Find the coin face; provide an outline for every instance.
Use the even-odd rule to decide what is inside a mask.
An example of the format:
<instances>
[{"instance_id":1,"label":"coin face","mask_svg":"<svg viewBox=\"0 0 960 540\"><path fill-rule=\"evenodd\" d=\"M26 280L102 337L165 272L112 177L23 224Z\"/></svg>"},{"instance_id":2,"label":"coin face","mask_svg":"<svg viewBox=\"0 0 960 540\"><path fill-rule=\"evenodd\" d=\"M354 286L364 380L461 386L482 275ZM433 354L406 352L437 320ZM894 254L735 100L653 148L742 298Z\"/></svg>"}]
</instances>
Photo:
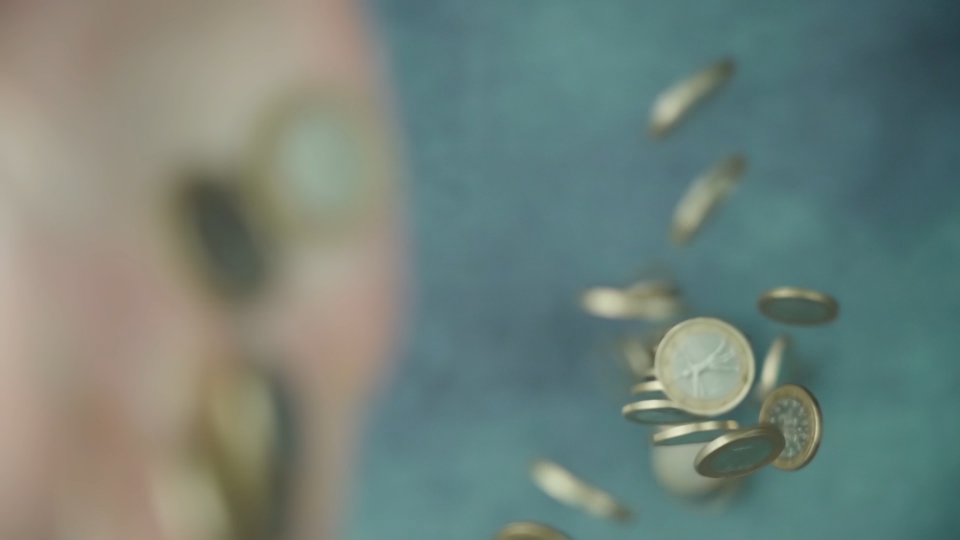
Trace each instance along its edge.
<instances>
[{"instance_id":1,"label":"coin face","mask_svg":"<svg viewBox=\"0 0 960 540\"><path fill-rule=\"evenodd\" d=\"M631 516L631 512L611 495L604 491L589 484L561 466L551 461L543 459L537 459L531 467L531 477L535 484L545 493L559 502L584 511L597 517L619 521L628 520Z\"/></svg>"},{"instance_id":2,"label":"coin face","mask_svg":"<svg viewBox=\"0 0 960 540\"><path fill-rule=\"evenodd\" d=\"M730 195L739 183L746 168L746 161L743 156L735 154L723 159L693 181L676 208L673 217L670 234L671 240L675 245L684 245L688 243L706 220Z\"/></svg>"},{"instance_id":3,"label":"coin face","mask_svg":"<svg viewBox=\"0 0 960 540\"><path fill-rule=\"evenodd\" d=\"M709 442L726 433L739 429L739 424L731 419L721 421L711 421L694 423L667 428L655 433L652 437L653 445L662 446L703 443Z\"/></svg>"},{"instance_id":4,"label":"coin face","mask_svg":"<svg viewBox=\"0 0 960 540\"><path fill-rule=\"evenodd\" d=\"M634 422L648 424L677 424L695 422L701 419L679 408L670 400L648 399L629 404L623 407L622 413L625 418Z\"/></svg>"},{"instance_id":5,"label":"coin face","mask_svg":"<svg viewBox=\"0 0 960 540\"><path fill-rule=\"evenodd\" d=\"M839 312L839 305L834 298L826 294L811 290L794 287L779 287L766 292L761 295L758 304L760 311L767 317L775 321L785 324L801 326L808 326L828 323L834 320Z\"/></svg>"},{"instance_id":6,"label":"coin face","mask_svg":"<svg viewBox=\"0 0 960 540\"><path fill-rule=\"evenodd\" d=\"M569 540L568 537L559 531L545 525L531 522L518 522L506 526L496 535L495 540Z\"/></svg>"},{"instance_id":7,"label":"coin face","mask_svg":"<svg viewBox=\"0 0 960 540\"><path fill-rule=\"evenodd\" d=\"M782 334L773 341L764 359L760 374L759 381L755 391L755 398L762 404L766 398L779 384L784 367L786 352L790 342L789 336Z\"/></svg>"},{"instance_id":8,"label":"coin face","mask_svg":"<svg viewBox=\"0 0 960 540\"><path fill-rule=\"evenodd\" d=\"M652 107L649 130L650 134L656 138L661 138L674 128L694 107L722 86L733 74L735 70L735 62L731 59L724 59L717 62L698 73L671 86L658 95Z\"/></svg>"},{"instance_id":9,"label":"coin face","mask_svg":"<svg viewBox=\"0 0 960 540\"><path fill-rule=\"evenodd\" d=\"M764 402L760 415L760 422L777 426L783 433L786 443L784 449L773 463L776 468L790 471L797 470L805 466L815 457L821 441L822 433L822 414L816 399L806 388L798 385L784 385L773 391Z\"/></svg>"},{"instance_id":10,"label":"coin face","mask_svg":"<svg viewBox=\"0 0 960 540\"><path fill-rule=\"evenodd\" d=\"M729 478L747 475L772 462L781 452L785 445L784 436L777 427L763 425L722 435L705 446L698 455L694 465L697 472L704 476L715 478Z\"/></svg>"},{"instance_id":11,"label":"coin face","mask_svg":"<svg viewBox=\"0 0 960 540\"><path fill-rule=\"evenodd\" d=\"M696 318L682 322L674 327L665 335L658 348L655 358L655 372L659 381L663 384L665 394L680 408L701 416L715 416L731 410L741 402L749 391L755 375L755 362L750 344L740 331L726 322L712 318Z\"/></svg>"}]
</instances>

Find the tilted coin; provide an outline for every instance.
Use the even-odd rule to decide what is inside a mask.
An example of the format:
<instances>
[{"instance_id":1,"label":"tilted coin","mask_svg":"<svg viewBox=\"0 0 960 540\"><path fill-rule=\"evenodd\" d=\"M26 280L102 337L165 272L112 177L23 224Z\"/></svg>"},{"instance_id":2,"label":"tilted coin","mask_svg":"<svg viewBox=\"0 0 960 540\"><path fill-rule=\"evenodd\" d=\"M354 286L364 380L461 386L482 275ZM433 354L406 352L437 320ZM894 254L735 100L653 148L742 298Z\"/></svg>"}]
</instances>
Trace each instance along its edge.
<instances>
[{"instance_id":1,"label":"tilted coin","mask_svg":"<svg viewBox=\"0 0 960 540\"><path fill-rule=\"evenodd\" d=\"M558 501L569 506L577 508L597 517L619 521L628 520L631 516L631 512L611 495L587 483L566 469L551 461L543 459L537 459L531 467L531 477L535 484L548 495Z\"/></svg>"},{"instance_id":2,"label":"tilted coin","mask_svg":"<svg viewBox=\"0 0 960 540\"><path fill-rule=\"evenodd\" d=\"M779 287L761 294L758 303L759 310L767 317L775 321L789 325L808 326L824 324L833 321L839 313L839 303L831 296L817 291L795 287Z\"/></svg>"},{"instance_id":3,"label":"tilted coin","mask_svg":"<svg viewBox=\"0 0 960 540\"><path fill-rule=\"evenodd\" d=\"M656 379L639 383L630 388L631 394L642 399L665 399L665 396L663 392L663 386L661 382Z\"/></svg>"},{"instance_id":4,"label":"tilted coin","mask_svg":"<svg viewBox=\"0 0 960 540\"><path fill-rule=\"evenodd\" d=\"M764 402L760 414L760 422L778 427L783 434L786 442L783 450L773 462L774 466L782 470L795 471L807 465L816 456L822 437L822 415L818 402L810 391L800 385L784 385L773 391Z\"/></svg>"},{"instance_id":5,"label":"tilted coin","mask_svg":"<svg viewBox=\"0 0 960 540\"><path fill-rule=\"evenodd\" d=\"M636 318L650 320L661 320L673 317L682 312L683 306L675 290L635 286L624 289L609 287L596 287L588 289L581 295L580 302L584 310L592 315L605 318L616 319Z\"/></svg>"},{"instance_id":6,"label":"tilted coin","mask_svg":"<svg viewBox=\"0 0 960 540\"><path fill-rule=\"evenodd\" d=\"M641 338L634 336L627 336L618 341L619 357L627 369L631 374L635 380L641 380L653 376L653 368L654 360L653 353L647 343Z\"/></svg>"},{"instance_id":7,"label":"tilted coin","mask_svg":"<svg viewBox=\"0 0 960 540\"><path fill-rule=\"evenodd\" d=\"M684 245L688 243L715 209L725 202L739 183L746 168L746 159L737 153L723 159L693 181L679 202L674 212L670 233L671 241L677 245Z\"/></svg>"},{"instance_id":8,"label":"tilted coin","mask_svg":"<svg viewBox=\"0 0 960 540\"><path fill-rule=\"evenodd\" d=\"M665 429L653 434L652 439L653 444L658 446L703 443L709 442L726 433L739 429L739 424L732 420L722 420L718 421L708 421L676 426Z\"/></svg>"},{"instance_id":9,"label":"tilted coin","mask_svg":"<svg viewBox=\"0 0 960 540\"><path fill-rule=\"evenodd\" d=\"M505 527L495 536L494 540L570 540L567 536L557 530L542 524L530 522L518 522L510 524Z\"/></svg>"},{"instance_id":10,"label":"tilted coin","mask_svg":"<svg viewBox=\"0 0 960 540\"><path fill-rule=\"evenodd\" d=\"M669 87L658 95L652 107L649 131L651 135L657 138L662 137L672 129L699 103L718 89L735 73L735 62L731 59L723 59L696 74Z\"/></svg>"},{"instance_id":11,"label":"tilted coin","mask_svg":"<svg viewBox=\"0 0 960 540\"><path fill-rule=\"evenodd\" d=\"M675 496L687 498L700 498L715 492L726 484L730 480L704 477L696 472L693 465L698 452L706 445L702 443L685 445L669 446L651 446L650 451L651 466L653 474L657 481L662 487Z\"/></svg>"},{"instance_id":12,"label":"tilted coin","mask_svg":"<svg viewBox=\"0 0 960 540\"><path fill-rule=\"evenodd\" d=\"M786 351L790 343L789 335L782 334L773 341L765 357L763 362L757 387L753 393L758 402L762 403L771 392L779 385L784 367Z\"/></svg>"},{"instance_id":13,"label":"tilted coin","mask_svg":"<svg viewBox=\"0 0 960 540\"><path fill-rule=\"evenodd\" d=\"M634 422L646 424L680 424L694 422L701 420L698 416L692 414L680 408L671 400L647 399L628 404L622 408L622 413L625 418Z\"/></svg>"},{"instance_id":14,"label":"tilted coin","mask_svg":"<svg viewBox=\"0 0 960 540\"><path fill-rule=\"evenodd\" d=\"M784 436L778 428L770 425L761 425L722 435L706 445L699 453L694 464L696 471L701 475L714 478L729 478L747 475L769 464L779 456L785 445Z\"/></svg>"},{"instance_id":15,"label":"tilted coin","mask_svg":"<svg viewBox=\"0 0 960 540\"><path fill-rule=\"evenodd\" d=\"M718 319L701 317L687 320L676 325L665 335L658 348L655 357L655 370L658 380L663 384L665 394L678 407L698 416L715 416L729 411L741 403L749 391L755 375L755 364L753 352L749 343L742 333L731 325Z\"/></svg>"}]
</instances>

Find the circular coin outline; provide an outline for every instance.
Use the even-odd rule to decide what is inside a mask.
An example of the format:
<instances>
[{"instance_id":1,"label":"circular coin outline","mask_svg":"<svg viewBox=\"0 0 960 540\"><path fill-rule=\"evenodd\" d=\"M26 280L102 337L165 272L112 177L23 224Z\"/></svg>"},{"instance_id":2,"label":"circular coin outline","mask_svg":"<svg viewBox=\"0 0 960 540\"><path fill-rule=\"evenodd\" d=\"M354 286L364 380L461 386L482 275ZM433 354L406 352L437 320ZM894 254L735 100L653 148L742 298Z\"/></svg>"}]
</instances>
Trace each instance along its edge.
<instances>
[{"instance_id":1,"label":"circular coin outline","mask_svg":"<svg viewBox=\"0 0 960 540\"><path fill-rule=\"evenodd\" d=\"M654 366L656 377L663 385L665 395L680 408L698 416L716 416L730 411L740 404L749 393L755 377L755 358L751 345L743 333L731 324L717 318L699 317L684 321L671 328L662 339L655 355ZM677 387L669 373L669 366L666 357L670 348L671 341L697 325L706 325L724 334L731 346L740 349L738 357L741 368L741 386L736 393L725 399L703 400L691 397Z\"/></svg>"},{"instance_id":2,"label":"circular coin outline","mask_svg":"<svg viewBox=\"0 0 960 540\"><path fill-rule=\"evenodd\" d=\"M839 314L839 304L835 298L828 294L813 290L790 286L784 286L769 290L761 294L758 300L758 309L765 317L778 323L795 326L814 326L826 324L835 320ZM780 316L774 307L781 300L795 301L800 300L816 304L824 309L824 315L815 319L793 319Z\"/></svg>"},{"instance_id":3,"label":"circular coin outline","mask_svg":"<svg viewBox=\"0 0 960 540\"><path fill-rule=\"evenodd\" d=\"M701 421L701 418L679 407L673 401L662 399L645 399L625 405L622 409L622 414L626 419L637 423L651 425L674 425L683 424ZM644 419L644 415L667 411L680 413L685 419L670 422L652 421L648 419Z\"/></svg>"},{"instance_id":4,"label":"circular coin outline","mask_svg":"<svg viewBox=\"0 0 960 540\"><path fill-rule=\"evenodd\" d=\"M772 425L759 425L722 435L706 445L697 456L694 463L695 470L703 476L714 478L734 478L748 475L773 462L780 454L785 446L785 440L780 430ZM761 460L754 463L749 467L733 473L718 471L713 466L713 461L719 457L730 445L744 440L753 438L766 440L771 446L771 452Z\"/></svg>"},{"instance_id":5,"label":"circular coin outline","mask_svg":"<svg viewBox=\"0 0 960 540\"><path fill-rule=\"evenodd\" d=\"M756 400L762 404L768 395L776 389L781 378L788 349L792 342L790 336L784 333L779 335L771 344L764 358L758 382L754 394Z\"/></svg>"},{"instance_id":6,"label":"circular coin outline","mask_svg":"<svg viewBox=\"0 0 960 540\"><path fill-rule=\"evenodd\" d=\"M710 442L720 436L740 428L738 422L731 420L716 420L680 425L665 429L652 435L652 443L656 446L670 446L684 444L697 444ZM707 437L703 440L689 440L689 438L698 436Z\"/></svg>"},{"instance_id":7,"label":"circular coin outline","mask_svg":"<svg viewBox=\"0 0 960 540\"><path fill-rule=\"evenodd\" d=\"M780 399L789 398L796 399L803 407L810 419L812 427L811 435L805 448L798 455L791 459L782 458L778 455L777 459L773 461L773 465L780 470L789 471L796 471L808 465L816 455L822 440L822 412L815 396L806 388L800 385L788 384L780 387L769 394L762 405L759 417L761 423L769 424L773 408Z\"/></svg>"}]
</instances>

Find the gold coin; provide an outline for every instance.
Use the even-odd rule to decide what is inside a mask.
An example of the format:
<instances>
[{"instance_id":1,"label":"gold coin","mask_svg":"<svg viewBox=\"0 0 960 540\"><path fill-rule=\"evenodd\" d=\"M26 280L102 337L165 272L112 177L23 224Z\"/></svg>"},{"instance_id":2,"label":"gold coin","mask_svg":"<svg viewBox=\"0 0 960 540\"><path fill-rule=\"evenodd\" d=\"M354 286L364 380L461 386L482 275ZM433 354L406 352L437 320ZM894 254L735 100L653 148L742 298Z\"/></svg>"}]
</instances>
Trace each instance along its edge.
<instances>
[{"instance_id":1,"label":"gold coin","mask_svg":"<svg viewBox=\"0 0 960 540\"><path fill-rule=\"evenodd\" d=\"M518 522L510 524L505 527L495 536L494 540L570 540L567 536L560 532L548 526L531 522Z\"/></svg>"},{"instance_id":2,"label":"gold coin","mask_svg":"<svg viewBox=\"0 0 960 540\"><path fill-rule=\"evenodd\" d=\"M774 466L782 470L795 471L807 465L816 456L822 437L822 415L818 402L810 391L800 385L784 385L773 391L764 402L760 414L760 422L777 426L783 433L786 443L784 449L773 462Z\"/></svg>"},{"instance_id":3,"label":"gold coin","mask_svg":"<svg viewBox=\"0 0 960 540\"><path fill-rule=\"evenodd\" d=\"M655 379L636 384L630 389L632 395L639 396L644 396L644 399L665 399L665 396L663 392L663 386L661 382Z\"/></svg>"},{"instance_id":4,"label":"gold coin","mask_svg":"<svg viewBox=\"0 0 960 540\"><path fill-rule=\"evenodd\" d=\"M631 516L631 512L627 508L608 493L587 483L566 469L551 461L543 459L537 459L533 464L530 472L533 481L542 491L559 502L584 511L596 517L620 521L628 520Z\"/></svg>"},{"instance_id":5,"label":"gold coin","mask_svg":"<svg viewBox=\"0 0 960 540\"><path fill-rule=\"evenodd\" d=\"M789 335L782 334L773 341L764 359L758 384L755 390L754 395L758 402L762 403L766 398L779 384L784 366L786 350L790 343Z\"/></svg>"},{"instance_id":6,"label":"gold coin","mask_svg":"<svg viewBox=\"0 0 960 540\"><path fill-rule=\"evenodd\" d=\"M744 335L730 324L715 318L702 317L687 320L676 325L665 335L658 348L655 358L655 370L658 380L663 383L665 395L680 408L700 416L715 416L730 411L743 401L749 391L755 376L755 363L752 348Z\"/></svg>"},{"instance_id":7,"label":"gold coin","mask_svg":"<svg viewBox=\"0 0 960 540\"><path fill-rule=\"evenodd\" d=\"M627 336L618 341L619 357L626 368L631 374L635 380L641 380L653 376L653 355L648 345L642 338L638 338L634 336Z\"/></svg>"},{"instance_id":8,"label":"gold coin","mask_svg":"<svg viewBox=\"0 0 960 540\"><path fill-rule=\"evenodd\" d=\"M695 470L703 476L715 478L728 478L744 476L762 468L776 459L784 449L785 443L784 436L778 428L770 425L761 425L722 435L706 445L699 453L694 463Z\"/></svg>"},{"instance_id":9,"label":"gold coin","mask_svg":"<svg viewBox=\"0 0 960 540\"><path fill-rule=\"evenodd\" d=\"M609 287L595 287L587 290L581 295L580 302L584 310L592 315L605 318L616 319L635 318L649 320L661 320L673 317L682 312L683 306L675 290L657 287L635 285L624 289Z\"/></svg>"},{"instance_id":10,"label":"gold coin","mask_svg":"<svg viewBox=\"0 0 960 540\"><path fill-rule=\"evenodd\" d=\"M671 130L697 105L717 90L727 81L731 78L735 71L735 62L731 59L723 59L694 75L672 85L659 94L655 100L651 110L649 133L656 138L662 138Z\"/></svg>"},{"instance_id":11,"label":"gold coin","mask_svg":"<svg viewBox=\"0 0 960 540\"><path fill-rule=\"evenodd\" d=\"M824 324L833 321L839 313L839 306L837 301L829 295L816 291L794 287L778 287L762 294L759 299L758 306L761 312L767 317L773 320L784 324L802 326L808 326Z\"/></svg>"},{"instance_id":12,"label":"gold coin","mask_svg":"<svg viewBox=\"0 0 960 540\"><path fill-rule=\"evenodd\" d=\"M668 428L655 433L652 437L653 444L659 446L704 443L711 441L724 434L739 429L739 424L732 420L722 420L693 423Z\"/></svg>"},{"instance_id":13,"label":"gold coin","mask_svg":"<svg viewBox=\"0 0 960 540\"><path fill-rule=\"evenodd\" d=\"M685 245L689 242L712 212L728 198L739 183L746 168L746 160L742 155L734 154L721 160L693 181L675 209L670 234L672 242L677 245Z\"/></svg>"},{"instance_id":14,"label":"gold coin","mask_svg":"<svg viewBox=\"0 0 960 540\"><path fill-rule=\"evenodd\" d=\"M673 401L661 399L646 399L625 405L622 410L622 414L625 418L634 422L646 424L681 424L695 422L702 419L680 408Z\"/></svg>"}]
</instances>

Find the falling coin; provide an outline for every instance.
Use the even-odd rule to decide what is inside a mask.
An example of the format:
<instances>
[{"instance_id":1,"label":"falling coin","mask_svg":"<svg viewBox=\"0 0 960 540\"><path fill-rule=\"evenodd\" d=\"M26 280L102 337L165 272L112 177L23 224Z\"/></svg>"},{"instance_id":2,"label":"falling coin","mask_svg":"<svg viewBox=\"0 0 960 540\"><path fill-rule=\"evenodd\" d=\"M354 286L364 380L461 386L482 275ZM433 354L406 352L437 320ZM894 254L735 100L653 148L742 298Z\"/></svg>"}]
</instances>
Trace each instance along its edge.
<instances>
[{"instance_id":1,"label":"falling coin","mask_svg":"<svg viewBox=\"0 0 960 540\"><path fill-rule=\"evenodd\" d=\"M611 495L587 483L556 463L543 459L537 459L531 467L531 476L535 484L548 495L558 501L569 506L577 508L597 517L619 521L625 521L631 518L631 512Z\"/></svg>"},{"instance_id":2,"label":"falling coin","mask_svg":"<svg viewBox=\"0 0 960 540\"><path fill-rule=\"evenodd\" d=\"M520 522L510 524L505 527L495 536L494 540L570 540L567 536L560 532L550 527L538 523L528 522Z\"/></svg>"},{"instance_id":3,"label":"falling coin","mask_svg":"<svg viewBox=\"0 0 960 540\"><path fill-rule=\"evenodd\" d=\"M782 334L773 341L764 359L758 384L755 390L754 396L758 402L763 403L766 398L779 384L784 366L786 350L790 343L789 336Z\"/></svg>"},{"instance_id":4,"label":"falling coin","mask_svg":"<svg viewBox=\"0 0 960 540\"><path fill-rule=\"evenodd\" d=\"M672 242L677 245L685 245L689 242L712 212L728 198L739 183L746 168L746 159L737 153L723 159L693 181L675 209L670 233Z\"/></svg>"},{"instance_id":5,"label":"falling coin","mask_svg":"<svg viewBox=\"0 0 960 540\"><path fill-rule=\"evenodd\" d=\"M690 499L701 498L717 491L731 480L704 477L695 471L693 464L698 453L706 444L702 443L685 445L669 446L651 446L650 451L651 466L653 474L659 484L670 493L676 496Z\"/></svg>"},{"instance_id":6,"label":"falling coin","mask_svg":"<svg viewBox=\"0 0 960 540\"><path fill-rule=\"evenodd\" d=\"M694 464L696 471L703 476L715 478L729 478L747 475L769 464L779 456L785 445L784 436L778 428L770 425L761 425L722 435L706 445L699 453Z\"/></svg>"},{"instance_id":7,"label":"falling coin","mask_svg":"<svg viewBox=\"0 0 960 540\"><path fill-rule=\"evenodd\" d=\"M659 446L704 443L711 441L722 435L739 429L739 424L732 420L722 420L720 421L708 421L676 426L659 431L652 436L653 444Z\"/></svg>"},{"instance_id":8,"label":"falling coin","mask_svg":"<svg viewBox=\"0 0 960 540\"><path fill-rule=\"evenodd\" d=\"M652 107L649 130L651 135L656 138L661 138L674 128L694 107L721 87L735 73L735 62L731 59L723 59L696 74L669 87L658 95Z\"/></svg>"},{"instance_id":9,"label":"falling coin","mask_svg":"<svg viewBox=\"0 0 960 540\"><path fill-rule=\"evenodd\" d=\"M625 289L621 289L610 287L597 287L586 290L581 296L580 303L584 310L595 316L612 319L620 319L635 318L649 320L662 320L674 317L682 312L683 306L676 291L672 289L668 289L634 285Z\"/></svg>"},{"instance_id":10,"label":"falling coin","mask_svg":"<svg viewBox=\"0 0 960 540\"><path fill-rule=\"evenodd\" d=\"M635 380L642 380L653 376L653 369L654 359L653 354L648 345L643 339L633 336L626 336L619 341L618 345L619 353L619 357L627 369L631 374Z\"/></svg>"},{"instance_id":11,"label":"falling coin","mask_svg":"<svg viewBox=\"0 0 960 540\"><path fill-rule=\"evenodd\" d=\"M637 423L650 424L684 424L698 421L702 419L680 408L673 402L669 400L647 399L628 404L622 408L622 414L625 418Z\"/></svg>"},{"instance_id":12,"label":"falling coin","mask_svg":"<svg viewBox=\"0 0 960 540\"><path fill-rule=\"evenodd\" d=\"M630 391L633 395L641 398L642 399L665 399L665 396L663 392L663 386L661 382L657 380L651 380L649 381L642 382L633 386Z\"/></svg>"},{"instance_id":13,"label":"falling coin","mask_svg":"<svg viewBox=\"0 0 960 540\"><path fill-rule=\"evenodd\" d=\"M794 287L778 287L762 294L759 299L758 305L761 312L767 317L775 321L789 325L808 326L824 324L833 321L839 313L839 306L837 301L832 297L826 294L811 290Z\"/></svg>"},{"instance_id":14,"label":"falling coin","mask_svg":"<svg viewBox=\"0 0 960 540\"><path fill-rule=\"evenodd\" d=\"M680 408L700 416L715 416L730 411L743 401L749 391L755 376L754 358L751 346L744 335L732 325L718 319L701 317L687 320L673 327L665 336L658 347L655 359L655 371L667 397Z\"/></svg>"},{"instance_id":15,"label":"falling coin","mask_svg":"<svg viewBox=\"0 0 960 540\"><path fill-rule=\"evenodd\" d=\"M760 415L760 423L777 426L783 433L786 443L783 450L773 462L774 466L782 470L795 471L805 466L815 457L822 438L822 415L818 402L810 391L800 385L784 385L773 391L764 402Z\"/></svg>"}]
</instances>

